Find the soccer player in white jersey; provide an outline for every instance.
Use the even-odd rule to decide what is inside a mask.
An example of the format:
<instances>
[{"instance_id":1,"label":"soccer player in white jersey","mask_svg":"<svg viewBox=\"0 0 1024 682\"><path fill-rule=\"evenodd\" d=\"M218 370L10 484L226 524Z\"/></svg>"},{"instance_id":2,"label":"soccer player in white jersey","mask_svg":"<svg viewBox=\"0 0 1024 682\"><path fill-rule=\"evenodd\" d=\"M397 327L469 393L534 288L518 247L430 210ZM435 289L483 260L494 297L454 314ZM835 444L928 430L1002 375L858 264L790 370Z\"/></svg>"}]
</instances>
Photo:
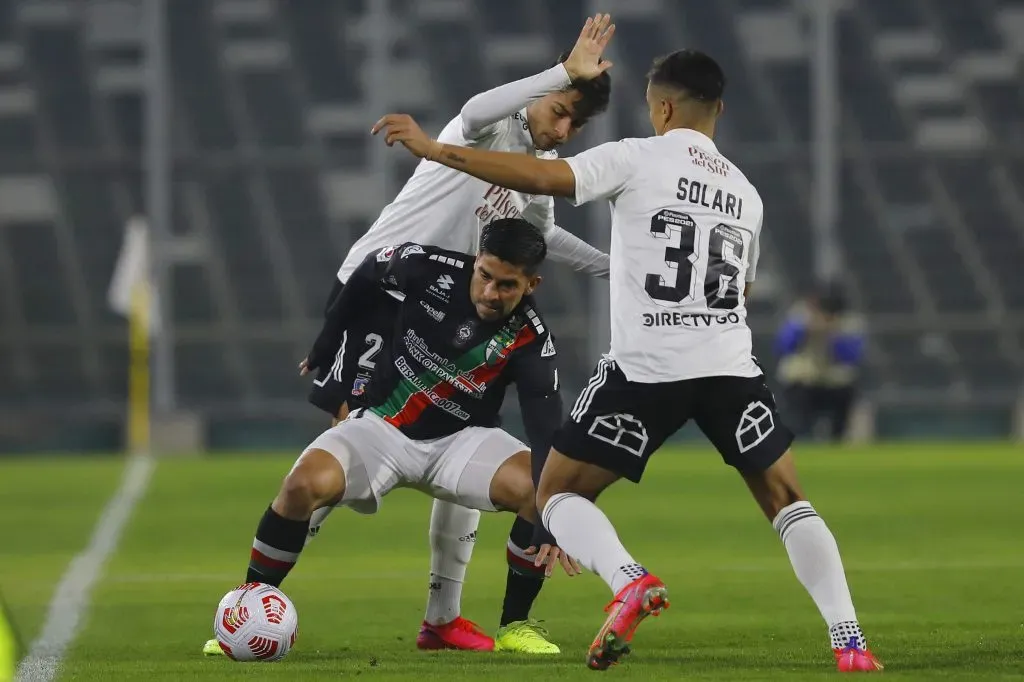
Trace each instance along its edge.
<instances>
[{"instance_id":1,"label":"soccer player in white jersey","mask_svg":"<svg viewBox=\"0 0 1024 682\"><path fill-rule=\"evenodd\" d=\"M551 161L456 147L429 139L407 115L388 115L373 130L387 130L386 143L401 142L415 154L517 191L564 196L576 204L607 198L612 208L611 274L611 346L557 436L538 485L538 510L560 547L606 580L614 596L607 619L589 650L588 667L604 670L629 651L629 642L640 621L668 606L666 586L626 552L610 522L593 501L619 477L638 482L653 451L692 418L727 462L737 469L782 540L796 574L825 619L840 672L881 670L860 629L835 538L801 491L791 450L792 432L779 421L774 399L752 354L751 333L745 322L745 301L755 276L764 208L757 191L712 140L722 105L725 77L717 63L705 54L685 49L657 60L650 73L646 96L655 137L606 143L572 158Z\"/></svg>"},{"instance_id":2,"label":"soccer player in white jersey","mask_svg":"<svg viewBox=\"0 0 1024 682\"><path fill-rule=\"evenodd\" d=\"M466 253L477 252L481 228L497 218L521 217L542 229L551 259L597 276L607 276L609 256L554 224L553 197L512 191L424 160L370 229L353 245L338 273L333 299L365 256L386 247L411 241ZM571 139L590 118L606 109L610 92L609 63L600 58L615 30L608 14L588 18L572 51L560 56L554 66L536 75L501 86L471 98L438 138L459 145L517 153L536 158L557 159L555 148ZM420 648L491 649L551 655L560 651L529 613L543 583L544 571L537 571L532 558L525 554L535 533L532 525L519 517L513 525L507 545L508 572L500 628L493 639L460 615L461 588L475 542L480 512L437 499L433 505L430 524L431 564L428 604L417 642ZM382 300L379 315L348 331L333 366L329 360L316 380L309 400L339 419L345 416L349 403L358 403L373 368L374 354L381 349L383 330L392 327L392 306ZM319 510L310 523L314 535L331 508Z\"/></svg>"}]
</instances>

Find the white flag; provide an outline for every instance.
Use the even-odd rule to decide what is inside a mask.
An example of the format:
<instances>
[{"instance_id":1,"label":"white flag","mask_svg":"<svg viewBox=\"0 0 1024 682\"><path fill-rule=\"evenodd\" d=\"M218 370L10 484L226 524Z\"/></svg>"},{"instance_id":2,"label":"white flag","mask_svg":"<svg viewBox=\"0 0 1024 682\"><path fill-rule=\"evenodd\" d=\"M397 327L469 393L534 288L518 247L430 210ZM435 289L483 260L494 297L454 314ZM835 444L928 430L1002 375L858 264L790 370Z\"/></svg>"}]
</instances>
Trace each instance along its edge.
<instances>
[{"instance_id":1,"label":"white flag","mask_svg":"<svg viewBox=\"0 0 1024 682\"><path fill-rule=\"evenodd\" d=\"M147 314L151 336L159 333L159 317L155 312L159 310L158 303L158 293L153 285L150 267L150 242L148 226L142 217L134 217L129 220L125 227L124 238L108 291L108 303L112 310L127 318L131 315L133 294L138 286L147 286L149 290Z\"/></svg>"}]
</instances>

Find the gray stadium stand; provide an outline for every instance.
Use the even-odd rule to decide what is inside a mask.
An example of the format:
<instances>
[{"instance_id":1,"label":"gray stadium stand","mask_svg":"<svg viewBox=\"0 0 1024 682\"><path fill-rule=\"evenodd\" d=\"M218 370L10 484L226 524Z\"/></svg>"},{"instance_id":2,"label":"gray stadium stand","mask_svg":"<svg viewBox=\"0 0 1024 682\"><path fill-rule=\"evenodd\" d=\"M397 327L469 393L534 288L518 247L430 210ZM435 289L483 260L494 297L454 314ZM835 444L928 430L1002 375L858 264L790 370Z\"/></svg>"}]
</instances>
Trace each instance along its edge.
<instances>
[{"instance_id":1,"label":"gray stadium stand","mask_svg":"<svg viewBox=\"0 0 1024 682\"><path fill-rule=\"evenodd\" d=\"M435 132L476 92L538 70L573 42L586 6L582 0L499 2L464 0L392 0L388 36L377 35L368 16L376 4L363 0L171 0L168 26L173 73L173 229L197 248L173 275L179 402L183 408L227 416L309 414L294 368L316 331L324 297L345 251L412 171L412 160L367 135L370 124L385 110L406 110ZM1013 401L1024 382L1024 4L1007 0L857 0L839 18L842 174L840 227L846 286L872 328L867 387L878 398L941 395ZM139 3L131 0L0 0L0 411L119 416L126 393L125 323L107 309L106 291L127 218L142 212L142 46ZM760 188L766 204L763 273L776 284L751 304L759 355L768 361L777 315L798 292L811 285L809 42L802 2L783 0L630 0L616 17L614 118L617 137L648 135L642 78L653 56L684 46L702 48L719 58L730 78L720 144ZM565 385L574 390L590 372L586 302L592 281L552 266L541 302L559 332ZM586 236L587 214L558 201L558 223ZM373 58L388 53L390 67Z\"/></svg>"}]
</instances>

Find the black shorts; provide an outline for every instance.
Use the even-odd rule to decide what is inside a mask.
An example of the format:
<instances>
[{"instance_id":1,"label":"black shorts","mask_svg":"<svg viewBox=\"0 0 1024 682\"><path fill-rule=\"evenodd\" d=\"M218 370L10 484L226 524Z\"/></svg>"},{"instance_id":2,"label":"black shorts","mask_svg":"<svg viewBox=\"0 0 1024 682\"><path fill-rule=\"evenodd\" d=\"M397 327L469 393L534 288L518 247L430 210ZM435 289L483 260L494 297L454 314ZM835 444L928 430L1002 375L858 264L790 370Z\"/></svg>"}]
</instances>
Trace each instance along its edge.
<instances>
[{"instance_id":1,"label":"black shorts","mask_svg":"<svg viewBox=\"0 0 1024 682\"><path fill-rule=\"evenodd\" d=\"M716 376L656 384L629 381L611 358L602 358L589 382L578 398L568 419L556 434L553 445L556 450L573 459L600 466L638 483L652 453L692 418L728 464L742 471L764 471L784 454L793 441L793 434L779 419L774 398L763 377Z\"/></svg>"},{"instance_id":2,"label":"black shorts","mask_svg":"<svg viewBox=\"0 0 1024 682\"><path fill-rule=\"evenodd\" d=\"M342 406L348 404L350 410L360 405L367 385L375 368L376 361L393 326L396 312L395 301L381 292L380 300L367 302L366 313L345 330L341 344L331 365L319 368L308 398L313 405L336 417ZM326 307L342 292L343 284L336 279Z\"/></svg>"}]
</instances>

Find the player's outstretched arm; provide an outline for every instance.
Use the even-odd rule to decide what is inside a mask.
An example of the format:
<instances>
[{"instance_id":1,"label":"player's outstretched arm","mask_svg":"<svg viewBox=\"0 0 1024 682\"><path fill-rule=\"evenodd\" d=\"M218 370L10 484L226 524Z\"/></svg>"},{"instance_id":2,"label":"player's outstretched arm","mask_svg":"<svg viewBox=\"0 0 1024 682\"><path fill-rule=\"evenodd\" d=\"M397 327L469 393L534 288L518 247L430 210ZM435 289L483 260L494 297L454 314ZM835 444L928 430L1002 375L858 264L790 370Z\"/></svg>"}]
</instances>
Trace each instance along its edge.
<instances>
[{"instance_id":1,"label":"player's outstretched arm","mask_svg":"<svg viewBox=\"0 0 1024 682\"><path fill-rule=\"evenodd\" d=\"M571 79L563 64L560 63L545 71L523 79L502 85L474 96L463 107L460 112L463 136L468 140L477 140L488 135L495 130L495 125L511 116L535 100L569 87Z\"/></svg>"},{"instance_id":2,"label":"player's outstretched arm","mask_svg":"<svg viewBox=\"0 0 1024 682\"><path fill-rule=\"evenodd\" d=\"M520 390L520 404L523 422L531 448L531 463L534 485L536 489L556 431L560 426L563 407L559 391L545 396ZM538 513L531 547L526 553L534 556L538 566L547 564L546 575L550 576L556 561L560 563L568 576L575 576L583 571L577 562L558 547L556 539L544 526Z\"/></svg>"},{"instance_id":3,"label":"player's outstretched arm","mask_svg":"<svg viewBox=\"0 0 1024 682\"><path fill-rule=\"evenodd\" d=\"M555 360L556 350L550 332L544 333L544 326L537 320L536 325L541 335L518 355L513 357L511 370L514 375L524 427L531 447L531 474L536 489L555 435L561 424L563 409ZM579 564L557 547L556 540L544 527L538 513L532 546L526 553L533 555L537 566L543 565L548 558L546 574L550 575L556 560L560 563L567 574L572 576L582 572Z\"/></svg>"},{"instance_id":4,"label":"player's outstretched arm","mask_svg":"<svg viewBox=\"0 0 1024 682\"><path fill-rule=\"evenodd\" d=\"M569 165L562 159L541 159L528 154L490 151L440 143L426 135L412 117L405 114L388 114L378 121L370 131L375 135L386 129L385 141L389 147L398 141L417 157L435 161L493 184L524 193L571 197L575 194L575 177Z\"/></svg>"},{"instance_id":5,"label":"player's outstretched arm","mask_svg":"<svg viewBox=\"0 0 1024 682\"><path fill-rule=\"evenodd\" d=\"M612 63L599 59L615 30L608 14L598 14L587 20L573 49L566 61L538 74L500 86L474 96L463 107L460 113L463 136L472 141L490 133L493 125L513 115L531 102L548 94L564 90L576 81L593 79L611 67Z\"/></svg>"},{"instance_id":6,"label":"player's outstretched arm","mask_svg":"<svg viewBox=\"0 0 1024 682\"><path fill-rule=\"evenodd\" d=\"M596 277L608 278L610 263L608 254L596 248L574 234L558 226L554 225L545 235L551 260L571 265L574 269Z\"/></svg>"}]
</instances>

